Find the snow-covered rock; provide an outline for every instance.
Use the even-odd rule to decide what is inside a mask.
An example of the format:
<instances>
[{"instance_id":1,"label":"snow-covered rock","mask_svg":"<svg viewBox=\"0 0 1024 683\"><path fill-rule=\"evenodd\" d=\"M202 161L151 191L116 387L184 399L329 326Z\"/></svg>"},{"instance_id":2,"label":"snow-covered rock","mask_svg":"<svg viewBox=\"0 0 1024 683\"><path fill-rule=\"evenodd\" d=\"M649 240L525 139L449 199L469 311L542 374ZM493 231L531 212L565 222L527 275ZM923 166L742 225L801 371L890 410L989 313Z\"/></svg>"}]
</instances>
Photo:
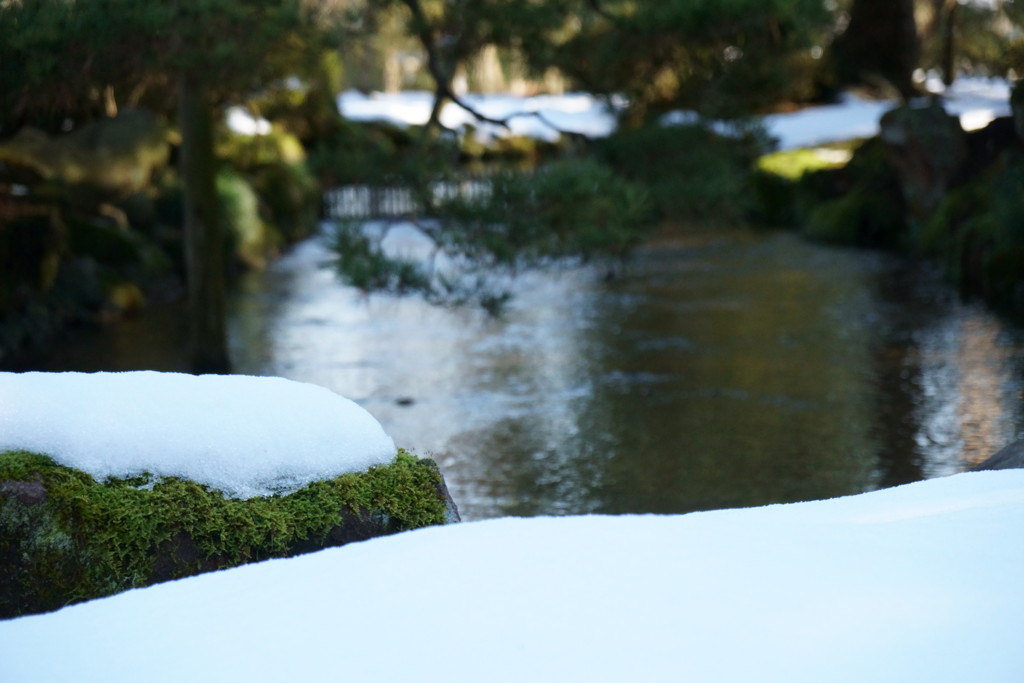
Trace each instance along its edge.
<instances>
[{"instance_id":1,"label":"snow-covered rock","mask_svg":"<svg viewBox=\"0 0 1024 683\"><path fill-rule=\"evenodd\" d=\"M459 520L436 464L397 451L376 420L356 404L320 387L271 378L143 373L0 373L0 618L45 611L124 590L268 558L290 556L429 525Z\"/></svg>"},{"instance_id":2,"label":"snow-covered rock","mask_svg":"<svg viewBox=\"0 0 1024 683\"><path fill-rule=\"evenodd\" d=\"M313 482L392 461L397 447L375 418L357 404L322 387L279 378L146 372L113 373L0 373L0 452L20 449L48 455L60 464L87 472L98 480L144 474L181 477L220 490L230 497L244 498L292 491Z\"/></svg>"}]
</instances>

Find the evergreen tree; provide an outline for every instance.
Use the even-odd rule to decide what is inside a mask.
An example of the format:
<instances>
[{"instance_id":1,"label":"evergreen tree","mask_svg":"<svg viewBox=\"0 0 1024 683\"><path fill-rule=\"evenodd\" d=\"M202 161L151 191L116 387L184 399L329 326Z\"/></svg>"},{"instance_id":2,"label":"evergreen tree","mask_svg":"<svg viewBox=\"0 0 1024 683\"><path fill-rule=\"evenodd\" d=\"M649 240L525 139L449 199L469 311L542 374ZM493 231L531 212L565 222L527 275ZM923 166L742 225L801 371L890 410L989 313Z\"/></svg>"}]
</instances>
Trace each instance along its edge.
<instances>
[{"instance_id":1,"label":"evergreen tree","mask_svg":"<svg viewBox=\"0 0 1024 683\"><path fill-rule=\"evenodd\" d=\"M887 84L896 90L905 99L917 93L913 81L913 72L918 67L921 54L920 41L915 18L914 0L853 0L849 13L847 26L834 42L832 48L832 62L838 86L861 85L877 86Z\"/></svg>"},{"instance_id":2,"label":"evergreen tree","mask_svg":"<svg viewBox=\"0 0 1024 683\"><path fill-rule=\"evenodd\" d=\"M553 3L560 8L561 22L555 22L523 3L515 40L536 74L554 65L585 91L610 97L622 95L628 104L622 119L628 125L638 125L672 109L687 108L711 116L747 115L780 100L800 99L810 94L812 51L827 39L833 18L819 0L669 0L653 3L618 0L582 0Z\"/></svg>"},{"instance_id":3,"label":"evergreen tree","mask_svg":"<svg viewBox=\"0 0 1024 683\"><path fill-rule=\"evenodd\" d=\"M185 196L186 267L189 293L192 367L195 372L226 372L230 369L224 326L224 233L217 215L215 188L214 122L219 105L240 100L273 79L286 76L295 65L296 56L318 48L331 32L324 10L318 6L305 7L301 0L209 0L202 2L148 2L144 0L12 0L0 4L0 111L0 132L7 134L26 121L48 121L58 125L68 118L82 120L94 114L99 105L106 113L115 110L118 95L152 105L177 117L182 138L182 171Z\"/></svg>"}]
</instances>

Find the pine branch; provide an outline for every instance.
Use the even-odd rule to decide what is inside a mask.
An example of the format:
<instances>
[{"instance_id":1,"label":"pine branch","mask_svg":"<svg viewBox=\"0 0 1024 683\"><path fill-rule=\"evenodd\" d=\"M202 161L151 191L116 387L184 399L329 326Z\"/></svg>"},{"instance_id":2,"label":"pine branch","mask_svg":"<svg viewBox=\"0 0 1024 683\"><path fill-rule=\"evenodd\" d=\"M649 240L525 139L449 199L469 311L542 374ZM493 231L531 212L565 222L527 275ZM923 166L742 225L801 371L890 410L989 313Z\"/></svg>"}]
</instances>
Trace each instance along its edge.
<instances>
[{"instance_id":1,"label":"pine branch","mask_svg":"<svg viewBox=\"0 0 1024 683\"><path fill-rule=\"evenodd\" d=\"M500 118L488 116L471 105L455 92L451 86L452 74L446 72L436 39L420 0L402 0L412 14L415 33L427 54L427 69L435 83L434 102L426 127L428 131L432 126L443 127L440 121L440 113L445 101L450 101L464 110L479 122L498 126L511 132L510 122L515 118L534 117L561 135L570 136L578 136L579 134L559 128L539 112L519 111Z\"/></svg>"}]
</instances>

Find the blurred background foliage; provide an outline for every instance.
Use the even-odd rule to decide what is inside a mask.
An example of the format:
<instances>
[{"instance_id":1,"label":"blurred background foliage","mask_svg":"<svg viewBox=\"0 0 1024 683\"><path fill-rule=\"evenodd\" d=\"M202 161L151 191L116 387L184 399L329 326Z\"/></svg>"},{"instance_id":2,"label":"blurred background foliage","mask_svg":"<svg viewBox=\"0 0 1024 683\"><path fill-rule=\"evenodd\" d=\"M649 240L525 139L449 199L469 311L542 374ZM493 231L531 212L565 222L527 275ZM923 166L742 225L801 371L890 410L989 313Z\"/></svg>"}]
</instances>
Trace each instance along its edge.
<instances>
[{"instance_id":1,"label":"blurred background foliage","mask_svg":"<svg viewBox=\"0 0 1024 683\"><path fill-rule=\"evenodd\" d=\"M797 226L811 237L868 245L893 245L939 255L962 284L1015 301L1019 245L1019 149L975 171L985 188L958 177L933 215L907 217L899 178L879 144L864 145L844 167L778 173L757 160L773 149L756 116L829 100L850 87L873 96L911 97L919 93L921 72L1017 78L1022 68L1024 5L1012 0L668 0L658 3L623 0L208 0L198 4L135 0L0 0L0 364L70 324L119 317L152 302L179 298L186 286L189 201L198 174L215 195L228 252L211 247L201 256L227 271L262 267L281 250L316 231L324 190L346 184L408 185L442 227L424 233L464 269L454 280L389 261L373 240L339 230L340 263L350 281L368 289L420 290L436 301L500 300L501 292L471 297L462 287L474 274L499 266L514 270L568 258L621 259L658 224L761 222ZM469 92L558 93L583 90L605 99L619 114L619 130L601 142L564 134L555 144L511 137L484 144L469 133L444 129L439 108ZM426 125L408 128L346 120L338 110L338 93L351 88L367 92L419 88L434 93L434 110ZM182 88L196 87L215 124L211 162L198 170L183 167ZM435 201L431 187L469 171L486 174L493 190L484 199ZM235 107L268 124L259 134L239 134L224 123ZM691 111L686 123L664 124L666 112Z\"/></svg>"}]
</instances>

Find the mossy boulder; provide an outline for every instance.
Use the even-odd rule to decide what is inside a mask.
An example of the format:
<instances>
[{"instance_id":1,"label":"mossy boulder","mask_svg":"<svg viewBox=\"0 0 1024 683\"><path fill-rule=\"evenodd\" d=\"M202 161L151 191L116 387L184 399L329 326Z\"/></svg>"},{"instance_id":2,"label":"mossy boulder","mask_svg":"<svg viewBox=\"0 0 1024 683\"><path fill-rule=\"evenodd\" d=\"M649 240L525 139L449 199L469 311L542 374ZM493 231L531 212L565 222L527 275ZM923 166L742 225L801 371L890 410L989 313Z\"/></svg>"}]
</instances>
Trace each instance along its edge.
<instances>
[{"instance_id":1,"label":"mossy boulder","mask_svg":"<svg viewBox=\"0 0 1024 683\"><path fill-rule=\"evenodd\" d=\"M328 480L318 481L290 494L244 499L226 498L222 493L191 481L175 478L140 477L96 482L89 474L57 464L47 456L19 450L0 454L0 618L50 611L66 605L164 581L271 558L285 557L416 528L458 521L458 514L435 464L400 450L392 463Z\"/></svg>"},{"instance_id":2,"label":"mossy boulder","mask_svg":"<svg viewBox=\"0 0 1024 683\"><path fill-rule=\"evenodd\" d=\"M1024 311L1024 226L1020 219L1024 209L1024 157L1020 150L1008 149L992 166L949 194L921 227L919 241L922 250L939 258L944 264L953 280L965 294L980 296L1002 309L1018 314Z\"/></svg>"},{"instance_id":3,"label":"mossy boulder","mask_svg":"<svg viewBox=\"0 0 1024 683\"><path fill-rule=\"evenodd\" d=\"M933 212L953 183L968 155L967 140L957 117L946 112L940 103L935 102L926 107L903 106L892 110L883 115L880 121L880 137L888 149L890 163L899 175L902 190L911 214L916 218L925 218Z\"/></svg>"},{"instance_id":4,"label":"mossy boulder","mask_svg":"<svg viewBox=\"0 0 1024 683\"><path fill-rule=\"evenodd\" d=\"M66 135L51 137L36 129L26 128L0 145L0 162L10 167L24 169L38 178L65 186L74 186L95 192L99 201L124 197L143 190L150 184L153 174L167 165L170 157L169 128L158 116L142 110L126 110L116 117L91 122Z\"/></svg>"},{"instance_id":5,"label":"mossy boulder","mask_svg":"<svg viewBox=\"0 0 1024 683\"><path fill-rule=\"evenodd\" d=\"M872 138L854 149L849 163L840 168L828 168L803 174L796 184L794 214L802 232L813 239L832 243L872 247L895 247L903 245L907 228L906 205L897 173L889 163L886 147L879 138Z\"/></svg>"}]
</instances>

